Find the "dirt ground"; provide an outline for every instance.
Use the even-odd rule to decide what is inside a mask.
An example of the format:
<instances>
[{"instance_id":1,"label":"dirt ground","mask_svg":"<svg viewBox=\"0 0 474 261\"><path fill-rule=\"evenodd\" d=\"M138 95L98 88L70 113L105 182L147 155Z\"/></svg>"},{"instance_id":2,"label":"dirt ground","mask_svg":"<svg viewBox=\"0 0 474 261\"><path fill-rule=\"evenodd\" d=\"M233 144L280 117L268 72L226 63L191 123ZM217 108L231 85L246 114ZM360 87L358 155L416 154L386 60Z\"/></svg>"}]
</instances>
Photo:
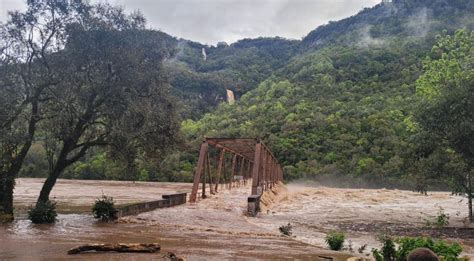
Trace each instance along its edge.
<instances>
[{"instance_id":1,"label":"dirt ground","mask_svg":"<svg viewBox=\"0 0 474 261\"><path fill-rule=\"evenodd\" d=\"M348 239L346 247L350 244L356 253L360 246L368 244L364 256L374 247L380 247L376 236L384 231L396 236L401 235L417 236L426 235L458 242L463 245L465 254L474 259L474 228L466 226L467 208L466 199L446 192L434 192L424 196L410 191L377 189L344 189L310 186L302 184L291 184L268 200L276 202L255 218L245 217L246 199L250 190L248 186L223 191L197 203L157 210L125 218L114 224L98 224L86 213L95 199L103 193L114 197L119 204L160 199L162 194L177 192L189 192L192 184L180 183L164 183L60 180L52 192L63 213L77 212L81 214L61 214L56 225L42 226L33 225L23 218L8 226L0 226L0 246L0 259L19 259L28 260L40 253L44 260L72 258L64 254L68 248L84 243L99 242L159 242L163 247L163 252L170 251L186 256L188 260L231 259L283 259L322 260L326 257L335 257L339 260L344 260L351 255L350 251L339 253L328 251L324 242L325 235L332 230L345 231ZM20 209L33 204L41 185L41 179L18 179L15 194L15 204ZM80 257L86 259L117 260L126 259L131 260L156 259L159 255L88 254ZM426 220L433 220L441 207L450 217L450 224L444 229L426 228ZM293 237L289 238L280 236L277 228L289 222L293 225ZM26 250L18 245L30 245Z\"/></svg>"}]
</instances>

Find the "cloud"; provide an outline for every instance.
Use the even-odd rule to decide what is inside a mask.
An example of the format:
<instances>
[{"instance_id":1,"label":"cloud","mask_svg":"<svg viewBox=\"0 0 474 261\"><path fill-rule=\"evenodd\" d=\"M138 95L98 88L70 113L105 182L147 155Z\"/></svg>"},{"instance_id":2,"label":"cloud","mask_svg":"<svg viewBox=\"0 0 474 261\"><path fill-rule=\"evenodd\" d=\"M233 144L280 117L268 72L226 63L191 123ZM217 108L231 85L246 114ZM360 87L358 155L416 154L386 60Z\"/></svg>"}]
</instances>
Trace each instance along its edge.
<instances>
[{"instance_id":1,"label":"cloud","mask_svg":"<svg viewBox=\"0 0 474 261\"><path fill-rule=\"evenodd\" d=\"M295 39L299 39L320 25L355 14L363 8L372 6L380 2L380 0L91 0L92 3L105 2L121 5L128 11L140 10L146 17L150 26L155 29L159 29L174 36L209 44L215 44L220 41L233 42L243 38L253 38L261 36L278 36ZM18 0L0 0L0 7L10 9L20 5ZM0 19L4 18L6 13L2 10L0 14Z\"/></svg>"},{"instance_id":2,"label":"cloud","mask_svg":"<svg viewBox=\"0 0 474 261\"><path fill-rule=\"evenodd\" d=\"M26 1L16 0L0 0L0 21L4 21L6 19L8 11L24 8Z\"/></svg>"}]
</instances>

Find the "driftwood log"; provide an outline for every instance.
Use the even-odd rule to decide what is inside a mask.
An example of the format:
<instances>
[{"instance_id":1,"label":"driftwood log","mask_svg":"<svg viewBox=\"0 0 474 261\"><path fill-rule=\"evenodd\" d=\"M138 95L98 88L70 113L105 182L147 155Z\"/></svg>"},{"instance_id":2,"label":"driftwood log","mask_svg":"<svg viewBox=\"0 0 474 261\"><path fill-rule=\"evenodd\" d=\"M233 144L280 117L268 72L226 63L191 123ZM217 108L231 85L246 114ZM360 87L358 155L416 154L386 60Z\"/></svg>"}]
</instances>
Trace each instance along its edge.
<instances>
[{"instance_id":1,"label":"driftwood log","mask_svg":"<svg viewBox=\"0 0 474 261\"><path fill-rule=\"evenodd\" d=\"M155 253L160 251L160 245L156 243L146 244L133 244L119 243L117 244L88 244L73 248L68 251L68 255L79 254L85 252L92 251L103 252L107 252L111 251L116 252L143 253Z\"/></svg>"}]
</instances>

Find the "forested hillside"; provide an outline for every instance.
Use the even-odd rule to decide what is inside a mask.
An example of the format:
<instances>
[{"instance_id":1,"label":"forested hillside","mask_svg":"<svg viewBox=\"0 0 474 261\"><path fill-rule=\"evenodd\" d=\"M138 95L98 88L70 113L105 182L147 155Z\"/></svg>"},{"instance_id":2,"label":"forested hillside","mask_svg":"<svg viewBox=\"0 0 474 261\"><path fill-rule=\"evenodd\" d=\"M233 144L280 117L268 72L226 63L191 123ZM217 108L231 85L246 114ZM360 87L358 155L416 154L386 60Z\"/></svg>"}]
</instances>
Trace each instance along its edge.
<instances>
[{"instance_id":1,"label":"forested hillside","mask_svg":"<svg viewBox=\"0 0 474 261\"><path fill-rule=\"evenodd\" d=\"M176 103L183 122L181 144L177 150L167 152L165 159L158 162L138 161L136 179L167 181L191 181L199 141L206 136L240 137L260 137L270 146L284 166L286 178L326 179L355 182L388 186L407 186L414 179L419 182L419 174L423 172L433 175L434 157L439 157L448 163L454 156L436 147L429 136L422 134L414 118L419 98L416 94L416 81L423 72L423 59L434 55L431 50L439 35L453 34L456 30L464 28L469 31L474 28L474 2L467 0L396 0L391 3L367 8L354 16L316 28L300 41L277 38L245 39L229 45L221 43L216 46L208 46L163 34L174 46L174 55L164 61L164 68L173 92L177 97ZM96 150L83 161L66 170L65 178L122 179L128 176L120 173L118 163L109 160L104 151ZM22 175L42 175L37 166L48 164L34 157L44 150L37 144L30 153L27 166L23 168ZM233 106L225 103L225 89L233 90L239 100ZM420 144L427 145L420 149Z\"/></svg>"},{"instance_id":2,"label":"forested hillside","mask_svg":"<svg viewBox=\"0 0 474 261\"><path fill-rule=\"evenodd\" d=\"M198 121L186 120L181 127L188 140L199 141L203 136L259 137L265 140L284 164L287 178L324 179L328 177L336 183L339 178L352 185L356 183L389 186L407 186L415 181L421 183L419 174L434 175L442 169L439 165L431 165L419 159L432 154L434 143L420 131L413 117L413 112L417 110L416 81L423 72L423 59L432 55L431 50L437 35L452 34L459 28L473 29L472 11L474 4L470 1L395 1L390 4L381 4L373 8L367 9L355 16L323 26L310 33L298 46L295 56L283 67L275 71L255 89L245 94L236 105L223 104L214 112L206 115ZM450 163L451 156L442 150L438 150L436 155ZM420 150L420 143L430 148L430 152Z\"/></svg>"}]
</instances>

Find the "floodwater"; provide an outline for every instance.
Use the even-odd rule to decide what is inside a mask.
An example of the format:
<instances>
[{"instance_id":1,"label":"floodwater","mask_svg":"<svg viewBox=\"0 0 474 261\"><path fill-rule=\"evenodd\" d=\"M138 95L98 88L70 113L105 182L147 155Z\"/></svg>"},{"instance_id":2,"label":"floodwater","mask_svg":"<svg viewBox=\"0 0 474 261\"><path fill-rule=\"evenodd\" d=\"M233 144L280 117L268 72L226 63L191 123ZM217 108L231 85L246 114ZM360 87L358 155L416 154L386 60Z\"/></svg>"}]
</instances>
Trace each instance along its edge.
<instances>
[{"instance_id":1,"label":"floodwater","mask_svg":"<svg viewBox=\"0 0 474 261\"><path fill-rule=\"evenodd\" d=\"M378 235L387 234L395 236L427 236L444 239L451 242L460 242L463 246L465 255L474 258L474 226L468 224L467 219L468 214L467 199L447 192L430 192L426 196L415 192L399 190L375 189L346 189L322 187L312 187L301 184L289 184L285 192L276 195L273 201L279 202L257 218L251 219L252 223L270 230L278 229L278 225L286 221L293 224L294 234L297 240L313 245L325 247L324 236L332 230L344 231L352 246L353 251L357 253L360 246L367 245L364 255L370 252L372 248L379 248ZM427 226L427 221L433 222L440 209L449 216L449 225L442 229L434 229Z\"/></svg>"},{"instance_id":2,"label":"floodwater","mask_svg":"<svg viewBox=\"0 0 474 261\"><path fill-rule=\"evenodd\" d=\"M230 191L224 191L197 204L188 204L166 209L161 209L133 217L125 218L116 223L104 224L96 223L90 215L81 211L89 209L95 199L103 193L115 198L117 202L125 203L160 199L162 194L185 191L190 191L191 184L166 183L87 181L60 180L52 193L58 202L59 210L68 212L77 211L77 214L62 214L58 216L58 222L53 225L34 225L24 218L23 212L13 224L0 226L0 260L62 260L66 259L103 260L157 260L169 251L185 257L189 260L218 260L239 259L244 260L271 259L325 260L325 257L334 257L338 260L344 260L350 255L333 252L282 236L276 231L271 231L248 222L243 212L250 187L237 188ZM71 256L66 255L67 249L87 243L159 243L163 247L160 254L93 253ZM15 191L16 207L23 208L34 203L35 196L39 191L42 180L32 179L19 179Z\"/></svg>"},{"instance_id":3,"label":"floodwater","mask_svg":"<svg viewBox=\"0 0 474 261\"><path fill-rule=\"evenodd\" d=\"M157 260L168 251L173 252L190 260L273 259L328 260L324 257L334 257L338 260L344 260L351 255L349 250L339 253L326 250L323 237L332 229L345 231L356 256L358 246L368 244L364 256L374 247L379 247L376 237L380 232L387 231L395 235L428 235L462 243L466 254L474 258L474 230L464 225L467 210L466 199L443 192L430 193L426 196L407 191L396 190L342 189L293 184L269 194L263 201L273 203L263 207L264 211L255 218L245 217L246 199L251 188L247 186L222 191L198 202L165 209L161 209L121 219L118 223L102 224L96 223L88 213L93 201L103 193L114 197L119 204L160 199L162 194L177 192L190 192L191 184L183 183L163 183L60 180L52 193L62 213L55 225L34 225L25 219L20 210L20 217L12 224L0 227L0 260L60 260L67 259L122 260ZM88 243L148 243L159 242L162 246L161 254L125 254L103 253L69 256L65 254L69 248ZM19 179L15 190L16 206L21 209L32 204L39 191L42 179ZM426 220L433 220L440 207L450 216L450 225L444 230L426 229ZM277 228L289 222L293 225L293 238L282 237Z\"/></svg>"},{"instance_id":4,"label":"floodwater","mask_svg":"<svg viewBox=\"0 0 474 261\"><path fill-rule=\"evenodd\" d=\"M68 213L89 212L95 200L103 194L113 197L117 205L149 201L160 199L163 194L179 192L186 192L191 190L192 184L187 183L145 182L119 181L74 180L59 179L56 184L51 193L50 198L57 202L59 210L64 213ZM44 181L44 179L26 178L16 179L16 185L14 193L14 203L17 209L24 213L24 208L33 205L36 201Z\"/></svg>"}]
</instances>

